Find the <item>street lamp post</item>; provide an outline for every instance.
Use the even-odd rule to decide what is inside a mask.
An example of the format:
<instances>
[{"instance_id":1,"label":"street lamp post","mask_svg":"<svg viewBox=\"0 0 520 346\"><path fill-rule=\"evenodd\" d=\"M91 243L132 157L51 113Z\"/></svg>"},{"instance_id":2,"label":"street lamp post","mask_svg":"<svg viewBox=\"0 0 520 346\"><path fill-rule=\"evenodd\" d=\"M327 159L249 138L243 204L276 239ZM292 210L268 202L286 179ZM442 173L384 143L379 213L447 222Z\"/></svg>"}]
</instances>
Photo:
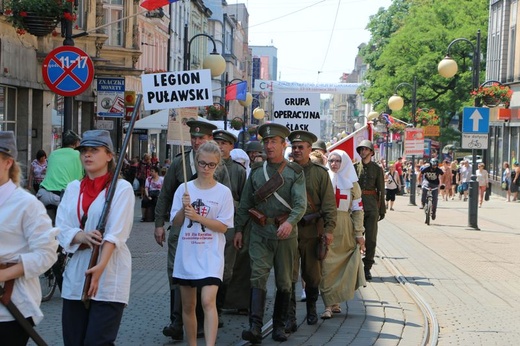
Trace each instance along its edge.
<instances>
[{"instance_id":1,"label":"street lamp post","mask_svg":"<svg viewBox=\"0 0 520 346\"><path fill-rule=\"evenodd\" d=\"M210 35L201 33L195 35L188 41L188 25L186 24L184 28L184 70L186 71L190 70L190 51L192 43L195 38L203 36L208 38L212 42L213 46L213 50L203 61L203 68L211 69L211 77L218 77L225 71L226 65L225 59L217 52L216 48L216 44L214 40Z\"/></svg>"},{"instance_id":2,"label":"street lamp post","mask_svg":"<svg viewBox=\"0 0 520 346\"><path fill-rule=\"evenodd\" d=\"M406 83L401 83L397 85L394 92L396 94L389 98L388 105L391 110L399 110L403 108L404 102L403 98L397 95L397 90L402 86L406 86L411 88L412 92L411 105L412 118L412 122L414 129L416 126L416 119L417 97L417 80L415 75L413 78L413 84ZM416 206L416 185L415 162L415 155L412 155L412 165L410 175L410 190L409 205Z\"/></svg>"},{"instance_id":3,"label":"street lamp post","mask_svg":"<svg viewBox=\"0 0 520 346\"><path fill-rule=\"evenodd\" d=\"M466 38L458 38L454 40L448 45L446 57L438 64L438 70L440 75L446 78L451 78L457 73L458 69L457 63L450 56L450 49L454 44L462 41L467 43L473 48L472 67L472 90L477 90L479 87L480 63L480 47L481 35L480 30L477 30L476 45ZM469 186L468 219L469 226L479 231L478 222L478 183L476 180L476 150L472 148L472 169L471 180ZM481 106L481 102L479 98L475 98L474 106L477 107Z\"/></svg>"}]
</instances>

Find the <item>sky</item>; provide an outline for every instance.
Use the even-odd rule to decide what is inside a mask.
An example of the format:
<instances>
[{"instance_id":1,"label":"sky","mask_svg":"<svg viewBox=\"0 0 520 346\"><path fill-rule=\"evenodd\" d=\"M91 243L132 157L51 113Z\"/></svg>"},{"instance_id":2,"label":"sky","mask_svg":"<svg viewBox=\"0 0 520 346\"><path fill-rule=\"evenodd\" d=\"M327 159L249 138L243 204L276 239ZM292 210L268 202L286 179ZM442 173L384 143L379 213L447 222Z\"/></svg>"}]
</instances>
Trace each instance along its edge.
<instances>
[{"instance_id":1,"label":"sky","mask_svg":"<svg viewBox=\"0 0 520 346\"><path fill-rule=\"evenodd\" d=\"M278 51L278 80L289 82L312 83L337 83L343 72L350 73L354 69L355 59L360 44L369 42L370 34L366 29L370 16L376 14L379 8L388 8L392 1L388 0L241 0L247 7L249 14L249 45L264 46L275 46Z\"/></svg>"}]
</instances>

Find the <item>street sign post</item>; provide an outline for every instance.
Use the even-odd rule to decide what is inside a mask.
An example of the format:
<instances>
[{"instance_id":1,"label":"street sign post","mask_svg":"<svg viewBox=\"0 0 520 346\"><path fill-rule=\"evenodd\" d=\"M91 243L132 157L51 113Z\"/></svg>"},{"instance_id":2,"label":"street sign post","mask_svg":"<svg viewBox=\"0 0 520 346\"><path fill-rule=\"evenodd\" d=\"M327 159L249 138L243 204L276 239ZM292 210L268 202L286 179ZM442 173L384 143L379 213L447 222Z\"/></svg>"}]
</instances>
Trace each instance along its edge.
<instances>
[{"instance_id":1,"label":"street sign post","mask_svg":"<svg viewBox=\"0 0 520 346\"><path fill-rule=\"evenodd\" d=\"M489 108L481 107L464 107L463 112L463 120L462 133L476 133L487 134L489 133L489 129L490 113Z\"/></svg>"},{"instance_id":2,"label":"street sign post","mask_svg":"<svg viewBox=\"0 0 520 346\"><path fill-rule=\"evenodd\" d=\"M462 146L460 146L464 149L488 149L488 134L463 133L462 136Z\"/></svg>"},{"instance_id":3,"label":"street sign post","mask_svg":"<svg viewBox=\"0 0 520 346\"><path fill-rule=\"evenodd\" d=\"M92 61L88 54L76 47L72 46L61 46L51 51L45 59L42 65L42 72L43 78L46 84L53 92L66 97L76 96L87 90L91 85L94 75L94 66Z\"/></svg>"}]
</instances>

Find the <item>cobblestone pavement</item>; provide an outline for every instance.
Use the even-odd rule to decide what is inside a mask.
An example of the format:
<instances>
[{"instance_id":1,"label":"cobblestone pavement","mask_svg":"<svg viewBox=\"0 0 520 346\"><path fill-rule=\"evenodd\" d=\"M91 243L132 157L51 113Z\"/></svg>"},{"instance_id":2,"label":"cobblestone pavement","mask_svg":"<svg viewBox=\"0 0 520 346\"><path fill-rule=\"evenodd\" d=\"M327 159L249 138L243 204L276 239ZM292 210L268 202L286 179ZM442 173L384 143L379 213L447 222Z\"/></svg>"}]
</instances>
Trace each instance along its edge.
<instances>
[{"instance_id":1,"label":"cobblestone pavement","mask_svg":"<svg viewBox=\"0 0 520 346\"><path fill-rule=\"evenodd\" d=\"M439 201L438 218L429 226L424 225L424 213L415 206L408 206L408 196L399 196L393 209L380 224L378 259L373 269L374 280L358 291L354 299L342 305L343 312L328 320L320 320L317 325L309 326L305 323L305 303L297 302L297 316L301 327L283 345L421 345L427 324L421 311L404 285L399 282L386 264L391 263L432 308L439 322L439 345L515 345L519 337L520 313L518 312L520 289L518 245L520 227L515 225L515 213L520 210L520 204L508 203L493 197L479 209L479 231L467 228L467 203L460 201ZM128 243L133 257L133 271L130 303L125 311L117 342L121 345L184 345L161 335L162 328L168 323L169 307L169 296L166 272L166 247L160 248L153 239L153 223L140 223L140 200L136 199L134 227ZM50 345L61 345L61 301L58 290L50 301L42 304L45 318L36 328ZM226 312L223 316L225 327L219 330L217 345L237 345L241 343L240 332L248 326L247 317ZM271 278L269 283L265 323L272 313L274 286ZM262 344L267 345L280 344L267 337ZM319 313L324 308L320 298L318 302ZM301 293L301 286L297 284L297 298ZM203 339L199 339L199 345L204 345Z\"/></svg>"}]
</instances>

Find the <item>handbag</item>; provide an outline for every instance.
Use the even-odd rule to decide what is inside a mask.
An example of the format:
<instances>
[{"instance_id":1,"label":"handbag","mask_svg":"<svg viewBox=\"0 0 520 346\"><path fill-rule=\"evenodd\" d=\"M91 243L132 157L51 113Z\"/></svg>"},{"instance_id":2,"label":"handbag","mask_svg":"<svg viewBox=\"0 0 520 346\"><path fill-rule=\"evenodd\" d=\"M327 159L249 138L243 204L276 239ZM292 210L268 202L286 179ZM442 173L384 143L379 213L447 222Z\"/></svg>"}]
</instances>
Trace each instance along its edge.
<instances>
[{"instance_id":1,"label":"handbag","mask_svg":"<svg viewBox=\"0 0 520 346\"><path fill-rule=\"evenodd\" d=\"M508 189L508 185L506 181L505 181L501 183L501 189L505 191Z\"/></svg>"},{"instance_id":2,"label":"handbag","mask_svg":"<svg viewBox=\"0 0 520 346\"><path fill-rule=\"evenodd\" d=\"M150 190L148 194L149 194L149 196L153 198L157 198L159 196L160 192L160 190Z\"/></svg>"}]
</instances>

